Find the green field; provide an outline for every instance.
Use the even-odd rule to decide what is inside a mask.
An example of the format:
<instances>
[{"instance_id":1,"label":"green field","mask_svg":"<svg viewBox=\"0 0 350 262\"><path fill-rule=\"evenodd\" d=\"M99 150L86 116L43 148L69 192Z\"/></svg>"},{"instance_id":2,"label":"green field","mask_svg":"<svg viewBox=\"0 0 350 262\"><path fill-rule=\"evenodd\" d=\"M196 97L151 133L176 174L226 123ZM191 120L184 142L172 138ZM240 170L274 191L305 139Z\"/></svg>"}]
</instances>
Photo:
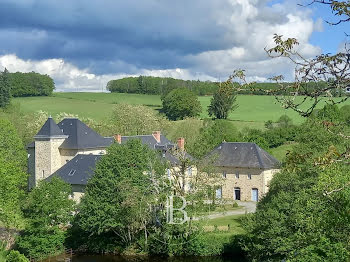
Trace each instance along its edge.
<instances>
[{"instance_id":1,"label":"green field","mask_svg":"<svg viewBox=\"0 0 350 262\"><path fill-rule=\"evenodd\" d=\"M108 117L111 113L115 104L120 103L139 104L149 106L158 110L161 106L160 96L154 95L131 94L115 93L56 93L50 97L30 97L14 98L13 100L20 103L22 112L34 112L42 110L54 115L61 112L76 114L82 117L89 117L98 120ZM263 128L265 120L277 120L281 115L286 114L292 118L295 123L300 123L304 119L292 110L284 110L276 101L274 97L270 96L239 95L237 99L238 107L235 111L230 114L229 119L236 122L239 129L246 127L259 128ZM200 118L208 117L206 109L210 102L211 96L199 97L203 110Z\"/></svg>"}]
</instances>

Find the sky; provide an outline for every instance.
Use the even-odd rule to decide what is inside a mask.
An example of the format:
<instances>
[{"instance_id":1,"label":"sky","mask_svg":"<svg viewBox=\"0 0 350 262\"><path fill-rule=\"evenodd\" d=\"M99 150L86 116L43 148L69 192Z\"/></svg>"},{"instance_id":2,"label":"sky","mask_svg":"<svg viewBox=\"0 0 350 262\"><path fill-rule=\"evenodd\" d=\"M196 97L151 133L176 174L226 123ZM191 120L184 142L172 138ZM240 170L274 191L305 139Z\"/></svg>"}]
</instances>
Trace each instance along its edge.
<instances>
[{"instance_id":1,"label":"sky","mask_svg":"<svg viewBox=\"0 0 350 262\"><path fill-rule=\"evenodd\" d=\"M109 80L130 76L147 75L199 80L224 81L236 69L245 69L249 81L267 81L269 77L283 74L288 79L292 79L293 67L286 59L270 59L263 48L273 46L272 36L276 33L284 36L297 38L300 44L297 50L307 57L313 57L322 53L334 53L341 49L345 41L346 25L331 26L324 21L335 19L328 8L320 5L304 7L297 4L308 4L306 0L146 0L0 0L0 71L5 67L11 72L28 72L33 71L49 75L54 79L57 91L86 91L97 92L103 90Z\"/></svg>"}]
</instances>

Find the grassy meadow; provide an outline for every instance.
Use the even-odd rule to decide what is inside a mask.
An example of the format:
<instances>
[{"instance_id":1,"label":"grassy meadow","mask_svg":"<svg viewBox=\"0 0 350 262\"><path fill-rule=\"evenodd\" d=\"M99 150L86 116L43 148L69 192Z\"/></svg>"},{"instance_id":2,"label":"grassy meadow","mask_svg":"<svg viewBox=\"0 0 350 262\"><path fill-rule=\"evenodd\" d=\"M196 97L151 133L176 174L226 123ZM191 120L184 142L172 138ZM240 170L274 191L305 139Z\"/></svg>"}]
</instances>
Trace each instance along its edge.
<instances>
[{"instance_id":1,"label":"grassy meadow","mask_svg":"<svg viewBox=\"0 0 350 262\"><path fill-rule=\"evenodd\" d=\"M160 96L156 95L129 94L119 93L55 93L50 97L28 97L14 98L13 100L20 103L21 109L26 112L34 112L40 110L46 111L53 115L62 112L77 114L83 117L89 117L98 120L104 119L110 115L114 105L118 103L139 104L149 106L156 110L161 108L161 103ZM246 127L259 128L263 128L265 120L277 120L281 115L286 114L292 118L295 123L303 122L303 118L293 111L283 109L276 101L274 97L270 96L239 95L237 99L238 107L235 111L230 113L229 119L236 122L239 129ZM200 118L206 118L208 115L206 110L210 102L211 96L204 96L199 97L203 110Z\"/></svg>"},{"instance_id":2,"label":"grassy meadow","mask_svg":"<svg viewBox=\"0 0 350 262\"><path fill-rule=\"evenodd\" d=\"M110 117L115 105L119 103L138 104L148 106L156 110L161 109L161 101L160 96L156 95L130 94L120 93L55 93L49 97L29 97L13 98L14 102L20 104L20 109L24 112L35 112L41 110L45 111L52 115L64 112L78 115L80 117L88 117L97 120L102 120ZM238 95L237 100L238 108L229 114L229 120L231 120L238 130L242 130L247 127L251 128L264 129L264 123L269 120L276 121L281 115L286 114L293 119L293 123L300 123L304 120L297 113L291 110L286 110L281 107L272 96L242 95ZM203 125L201 120L195 120L196 124L193 122L179 121L175 121L167 131L167 136L171 139L175 139L180 135L186 137L187 129L191 129L193 138L199 135L199 128ZM284 159L287 152L291 149L293 145L287 144L271 150L270 153L280 160ZM207 110L211 97L209 96L199 97L203 110L200 118L204 119L208 117ZM350 104L349 99L346 104Z\"/></svg>"}]
</instances>

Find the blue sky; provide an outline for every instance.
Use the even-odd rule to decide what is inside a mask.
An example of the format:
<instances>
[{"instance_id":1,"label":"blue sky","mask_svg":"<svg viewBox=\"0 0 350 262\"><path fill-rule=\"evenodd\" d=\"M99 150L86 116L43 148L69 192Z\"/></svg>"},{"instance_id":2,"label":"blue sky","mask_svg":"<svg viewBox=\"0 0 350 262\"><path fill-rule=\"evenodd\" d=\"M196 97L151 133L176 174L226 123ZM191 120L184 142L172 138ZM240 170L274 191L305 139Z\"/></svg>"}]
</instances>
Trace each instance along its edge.
<instances>
[{"instance_id":1,"label":"blue sky","mask_svg":"<svg viewBox=\"0 0 350 262\"><path fill-rule=\"evenodd\" d=\"M263 48L272 46L272 35L276 33L289 37L296 37L300 43L299 51L307 57L312 57L321 53L336 52L345 40L346 25L328 26L322 19L333 19L330 11L323 6L300 7L295 0L270 1L266 0L152 0L73 0L0 0L0 69L6 67L11 71L35 71L53 76L58 91L80 90L95 91L112 79L140 75L167 76L185 79L215 80L224 79L237 68L245 69L250 80L263 81L272 76L282 74L291 80L293 66L284 60L268 58Z\"/></svg>"}]
</instances>

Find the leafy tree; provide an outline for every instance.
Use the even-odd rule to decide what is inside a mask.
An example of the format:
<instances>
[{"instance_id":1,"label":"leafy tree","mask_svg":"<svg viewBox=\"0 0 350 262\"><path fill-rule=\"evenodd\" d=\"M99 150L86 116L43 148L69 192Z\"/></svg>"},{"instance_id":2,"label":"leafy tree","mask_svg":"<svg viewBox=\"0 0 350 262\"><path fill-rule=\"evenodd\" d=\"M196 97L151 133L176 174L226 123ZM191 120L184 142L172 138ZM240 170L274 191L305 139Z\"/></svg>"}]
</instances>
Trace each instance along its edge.
<instances>
[{"instance_id":1,"label":"leafy tree","mask_svg":"<svg viewBox=\"0 0 350 262\"><path fill-rule=\"evenodd\" d=\"M24 168L26 166L27 154L22 143L21 139L17 133L17 131L11 122L5 119L0 119L0 153L4 158L5 160L13 162Z\"/></svg>"},{"instance_id":2,"label":"leafy tree","mask_svg":"<svg viewBox=\"0 0 350 262\"><path fill-rule=\"evenodd\" d=\"M183 119L187 117L194 117L199 116L202 110L200 103L198 99L194 93L185 88L179 88L170 92L167 96L163 98L163 111L170 120L176 120Z\"/></svg>"},{"instance_id":3,"label":"leafy tree","mask_svg":"<svg viewBox=\"0 0 350 262\"><path fill-rule=\"evenodd\" d=\"M25 188L27 180L27 175L23 171L21 167L15 162L8 161L1 153L0 158L0 223L7 229L8 235L8 241L10 238L10 228L16 228L20 227L23 223L23 216L21 211L21 207L25 194L24 188Z\"/></svg>"},{"instance_id":4,"label":"leafy tree","mask_svg":"<svg viewBox=\"0 0 350 262\"><path fill-rule=\"evenodd\" d=\"M69 197L72 191L71 186L67 184L62 180L58 178L52 178L52 181L41 181L38 187L35 188L29 193L27 201L25 203L24 210L25 216L28 220L28 225L23 233L19 238L17 243L20 251L26 255L38 259L36 258L46 257L62 251L66 234L63 228L67 226L72 218L74 210L74 201Z\"/></svg>"},{"instance_id":5,"label":"leafy tree","mask_svg":"<svg viewBox=\"0 0 350 262\"><path fill-rule=\"evenodd\" d=\"M239 106L236 104L236 95L235 90L233 86L232 79L232 75L226 82L222 84L218 90L214 93L213 97L209 106L208 105L208 110L209 116L213 116L217 118L218 119L227 119L229 112L230 112L234 110Z\"/></svg>"},{"instance_id":6,"label":"leafy tree","mask_svg":"<svg viewBox=\"0 0 350 262\"><path fill-rule=\"evenodd\" d=\"M50 96L55 88L55 85L53 80L50 76L37 73L33 72L25 73L17 72L9 74L8 78L9 84L11 88L11 94L13 97L34 96Z\"/></svg>"},{"instance_id":7,"label":"leafy tree","mask_svg":"<svg viewBox=\"0 0 350 262\"><path fill-rule=\"evenodd\" d=\"M218 119L216 120L205 120L199 134L193 145L188 146L188 152L197 157L201 157L208 153L221 143L225 141L228 142L232 142L241 141L242 138L237 129L232 122L225 120Z\"/></svg>"},{"instance_id":8,"label":"leafy tree","mask_svg":"<svg viewBox=\"0 0 350 262\"><path fill-rule=\"evenodd\" d=\"M147 203L150 197L161 197L160 193L155 194L152 190L155 182L165 178L165 171L154 151L152 151L138 140L132 140L123 145L116 144L107 149L107 153L98 163L93 177L89 182L86 189L86 193L82 200L79 213L77 216L77 226L87 235L86 243L96 244L96 239L100 239L104 242L104 246L95 246L89 245L89 248L96 251L105 251L110 247L114 249L117 245L127 247L134 243L138 240L140 235L147 237L147 226L150 220L150 212Z\"/></svg>"},{"instance_id":9,"label":"leafy tree","mask_svg":"<svg viewBox=\"0 0 350 262\"><path fill-rule=\"evenodd\" d=\"M9 73L5 67L4 72L0 73L0 108L4 108L10 104L11 92L11 91L9 80L9 76L8 75Z\"/></svg>"},{"instance_id":10,"label":"leafy tree","mask_svg":"<svg viewBox=\"0 0 350 262\"><path fill-rule=\"evenodd\" d=\"M120 104L116 105L111 117L110 122L110 133L126 135L134 135L149 134L156 130L162 130L167 124L167 120L155 111L149 107L140 105Z\"/></svg>"}]
</instances>

